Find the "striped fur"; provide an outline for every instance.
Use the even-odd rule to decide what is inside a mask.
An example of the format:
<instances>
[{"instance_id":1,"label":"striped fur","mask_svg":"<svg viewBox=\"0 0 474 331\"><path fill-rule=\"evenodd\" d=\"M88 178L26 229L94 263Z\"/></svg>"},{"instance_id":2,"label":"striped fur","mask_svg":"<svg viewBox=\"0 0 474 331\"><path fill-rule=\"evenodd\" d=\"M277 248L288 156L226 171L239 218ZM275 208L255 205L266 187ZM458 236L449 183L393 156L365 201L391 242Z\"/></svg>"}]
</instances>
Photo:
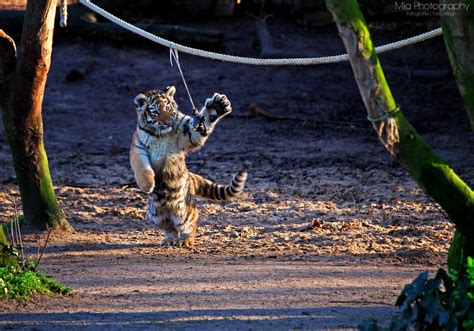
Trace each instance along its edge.
<instances>
[{"instance_id":1,"label":"striped fur","mask_svg":"<svg viewBox=\"0 0 474 331\"><path fill-rule=\"evenodd\" d=\"M190 173L190 181L193 185L195 194L201 197L206 198L213 200L230 200L234 198L240 194L243 190L247 176L247 173L244 171L240 171L233 177L232 182L228 185L220 185L202 177L202 176L192 173Z\"/></svg>"},{"instance_id":2,"label":"striped fur","mask_svg":"<svg viewBox=\"0 0 474 331\"><path fill-rule=\"evenodd\" d=\"M193 246L199 212L196 206L195 196L215 200L229 200L236 197L243 191L247 175L246 171L241 171L235 175L229 185L220 185L188 171L185 161L186 153L201 148L214 129L217 122L232 111L230 102L224 95L216 94L211 98L206 100L205 106L200 111L201 118L196 118L182 114L177 109L177 105L173 98L176 91L174 87L169 87L162 91L158 90L150 91L137 95L135 102L138 118L137 129L132 138L130 153L130 162L139 188L148 194L148 202L147 215L148 220L165 232L165 237L161 244L165 246L175 245L180 246Z\"/></svg>"}]
</instances>

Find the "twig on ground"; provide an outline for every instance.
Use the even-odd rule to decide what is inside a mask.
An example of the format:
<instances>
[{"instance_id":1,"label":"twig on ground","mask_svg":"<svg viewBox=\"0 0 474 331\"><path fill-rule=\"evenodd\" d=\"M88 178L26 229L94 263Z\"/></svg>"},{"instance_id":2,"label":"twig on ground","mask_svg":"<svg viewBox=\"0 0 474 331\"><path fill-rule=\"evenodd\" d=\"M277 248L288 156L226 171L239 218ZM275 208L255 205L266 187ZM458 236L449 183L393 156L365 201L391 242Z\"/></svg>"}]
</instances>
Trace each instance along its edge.
<instances>
[{"instance_id":1,"label":"twig on ground","mask_svg":"<svg viewBox=\"0 0 474 331\"><path fill-rule=\"evenodd\" d=\"M384 302L373 301L359 300L349 300L345 301L339 300L332 300L328 302L330 303L343 304L362 304L366 305L373 304L388 306L392 306L392 304Z\"/></svg>"},{"instance_id":2,"label":"twig on ground","mask_svg":"<svg viewBox=\"0 0 474 331\"><path fill-rule=\"evenodd\" d=\"M250 104L248 108L249 112L254 115L262 117L267 119L271 119L275 117L263 109L254 104Z\"/></svg>"},{"instance_id":3,"label":"twig on ground","mask_svg":"<svg viewBox=\"0 0 474 331\"><path fill-rule=\"evenodd\" d=\"M21 259L24 260L24 254L22 237L20 228L19 219L19 212L18 214L16 199L14 201L14 217L13 224L12 224L15 228L16 229L16 233L18 240L18 246L20 254Z\"/></svg>"},{"instance_id":4,"label":"twig on ground","mask_svg":"<svg viewBox=\"0 0 474 331\"><path fill-rule=\"evenodd\" d=\"M36 265L34 267L33 271L36 271L38 267L42 257L44 253L50 237L51 231L52 233L52 228L50 227L47 234L46 240L42 248L40 255L37 260Z\"/></svg>"}]
</instances>

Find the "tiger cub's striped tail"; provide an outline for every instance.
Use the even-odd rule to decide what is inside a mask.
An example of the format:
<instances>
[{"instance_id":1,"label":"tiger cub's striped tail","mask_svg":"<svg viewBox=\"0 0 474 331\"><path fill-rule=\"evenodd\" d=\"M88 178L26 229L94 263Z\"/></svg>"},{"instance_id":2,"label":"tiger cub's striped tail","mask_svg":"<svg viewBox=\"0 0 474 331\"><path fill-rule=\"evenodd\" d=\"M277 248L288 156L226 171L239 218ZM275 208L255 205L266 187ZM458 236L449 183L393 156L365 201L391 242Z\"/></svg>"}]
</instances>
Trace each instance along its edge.
<instances>
[{"instance_id":1,"label":"tiger cub's striped tail","mask_svg":"<svg viewBox=\"0 0 474 331\"><path fill-rule=\"evenodd\" d=\"M194 186L195 194L204 198L215 200L230 200L239 195L243 190L247 176L247 171L239 171L233 178L231 184L227 185L222 185L215 183L210 180L206 179L199 175L190 172L190 179Z\"/></svg>"}]
</instances>

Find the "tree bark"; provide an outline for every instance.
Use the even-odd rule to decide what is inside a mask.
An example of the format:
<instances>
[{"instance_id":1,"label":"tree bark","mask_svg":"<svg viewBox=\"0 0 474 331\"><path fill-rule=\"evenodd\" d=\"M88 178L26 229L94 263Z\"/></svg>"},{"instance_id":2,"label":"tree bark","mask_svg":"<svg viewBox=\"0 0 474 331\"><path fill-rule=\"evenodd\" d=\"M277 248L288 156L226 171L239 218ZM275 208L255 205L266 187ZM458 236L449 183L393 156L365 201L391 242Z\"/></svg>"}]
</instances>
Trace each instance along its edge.
<instances>
[{"instance_id":1,"label":"tree bark","mask_svg":"<svg viewBox=\"0 0 474 331\"><path fill-rule=\"evenodd\" d=\"M474 193L450 167L447 163L438 156L434 152L405 118L397 106L387 82L377 55L374 49L366 22L355 0L326 0L327 6L333 16L344 44L349 56L354 75L367 111L381 142L388 152L405 167L424 191L444 209L454 223L461 236L462 252L458 258L469 256L474 256Z\"/></svg>"},{"instance_id":2,"label":"tree bark","mask_svg":"<svg viewBox=\"0 0 474 331\"><path fill-rule=\"evenodd\" d=\"M468 114L471 128L474 132L474 0L441 0L441 4L452 4L452 3L469 5L468 11L461 9L450 12L446 12L442 13L441 18L444 39L451 64L464 105Z\"/></svg>"},{"instance_id":3,"label":"tree bark","mask_svg":"<svg viewBox=\"0 0 474 331\"><path fill-rule=\"evenodd\" d=\"M20 46L15 59L15 45L12 39L1 30L0 36L1 44L3 49L0 73L0 102L6 134L12 153L14 166L20 191L23 210L26 222L42 229L49 227L66 229L70 228L59 207L53 187L43 140L42 105L47 75L50 67L53 31L56 8L56 0L32 0L28 2Z\"/></svg>"}]
</instances>

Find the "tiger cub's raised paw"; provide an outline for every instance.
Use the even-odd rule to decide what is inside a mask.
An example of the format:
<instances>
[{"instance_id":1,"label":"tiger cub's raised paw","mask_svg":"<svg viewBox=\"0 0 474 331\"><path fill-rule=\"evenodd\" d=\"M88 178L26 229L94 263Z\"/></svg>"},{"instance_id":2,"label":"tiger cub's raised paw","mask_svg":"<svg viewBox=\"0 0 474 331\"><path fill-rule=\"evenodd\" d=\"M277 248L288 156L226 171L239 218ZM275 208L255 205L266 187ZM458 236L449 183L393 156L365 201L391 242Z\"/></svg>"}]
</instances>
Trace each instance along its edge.
<instances>
[{"instance_id":1,"label":"tiger cub's raised paw","mask_svg":"<svg viewBox=\"0 0 474 331\"><path fill-rule=\"evenodd\" d=\"M206 108L210 111L215 110L215 114L212 112L210 112L209 117L210 121L213 122L222 117L230 113L231 113L232 109L231 104L227 97L225 95L221 94L215 93L212 98L206 100Z\"/></svg>"}]
</instances>

